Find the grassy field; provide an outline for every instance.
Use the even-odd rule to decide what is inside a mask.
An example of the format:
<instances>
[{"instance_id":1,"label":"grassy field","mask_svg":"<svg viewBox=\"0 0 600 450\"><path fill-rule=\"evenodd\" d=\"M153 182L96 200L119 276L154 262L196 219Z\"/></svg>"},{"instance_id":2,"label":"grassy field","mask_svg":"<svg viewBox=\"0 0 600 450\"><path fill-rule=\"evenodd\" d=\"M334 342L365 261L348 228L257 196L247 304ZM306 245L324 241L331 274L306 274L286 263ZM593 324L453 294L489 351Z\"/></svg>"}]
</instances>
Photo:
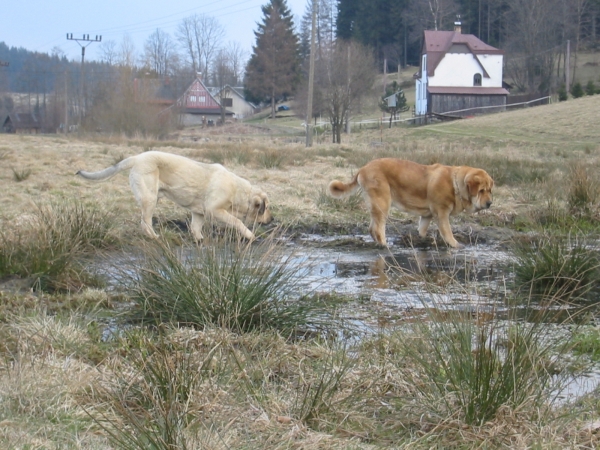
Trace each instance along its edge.
<instances>
[{"instance_id":1,"label":"grassy field","mask_svg":"<svg viewBox=\"0 0 600 450\"><path fill-rule=\"evenodd\" d=\"M337 203L324 193L332 178L347 180L364 163L376 157L391 156L427 163L463 164L484 168L496 179L492 209L473 216L462 215L451 219L454 230L473 229L492 240L517 240L527 248L549 249L538 242L598 241L600 212L600 95L539 107L423 127L396 126L343 135L341 146L322 140L306 149L298 118L262 119L221 128L186 129L163 141L112 136L0 136L0 380L0 448L106 449L110 448L363 449L388 448L596 448L600 405L595 393L568 404L553 404L549 391L555 381L589 367L600 346L593 316L562 335L544 321L509 322L453 313L407 316L406 324L351 341L331 332L338 324L331 308L348 299L302 297L302 311L284 298L295 277L286 272L286 250L269 237L274 234L289 239L302 230L332 235L368 232L368 214L359 198ZM279 230L263 229L260 241L247 247L214 231L203 248L194 248L187 233L172 223L186 223L186 211L162 200L156 212L161 243L151 242L140 234L139 213L124 173L105 183L90 183L74 175L79 169L100 170L132 154L152 149L175 153L206 162L218 162L262 188L269 194ZM570 267L568 291L579 291L598 281L596 252L577 244L586 261ZM133 262L125 258L114 262L117 286L86 269L90 261L118 254L137 255ZM387 230L400 246L404 232L416 233L416 218L394 212ZM542 295L550 313L568 293L561 289ZM422 293L440 295L449 285L422 283ZM565 247L560 247L555 260L573 261ZM560 280L565 263L549 271L554 280ZM190 264L180 264L179 246L187 250ZM270 264L277 260L276 278ZM543 263L524 255L535 266ZM584 356L573 357L574 347Z\"/></svg>"}]
</instances>

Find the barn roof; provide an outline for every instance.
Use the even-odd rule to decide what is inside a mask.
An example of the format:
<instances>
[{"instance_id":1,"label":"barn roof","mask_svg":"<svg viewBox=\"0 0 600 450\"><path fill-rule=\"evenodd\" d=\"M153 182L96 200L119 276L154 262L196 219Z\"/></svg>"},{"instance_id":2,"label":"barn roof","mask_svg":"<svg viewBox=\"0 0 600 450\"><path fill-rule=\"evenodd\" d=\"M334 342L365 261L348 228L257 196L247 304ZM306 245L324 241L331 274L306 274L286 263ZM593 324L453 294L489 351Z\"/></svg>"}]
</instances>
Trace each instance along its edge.
<instances>
[{"instance_id":1,"label":"barn roof","mask_svg":"<svg viewBox=\"0 0 600 450\"><path fill-rule=\"evenodd\" d=\"M35 114L31 113L10 113L5 120L4 123L11 122L14 129L29 128L39 128L41 127L40 123Z\"/></svg>"}]
</instances>

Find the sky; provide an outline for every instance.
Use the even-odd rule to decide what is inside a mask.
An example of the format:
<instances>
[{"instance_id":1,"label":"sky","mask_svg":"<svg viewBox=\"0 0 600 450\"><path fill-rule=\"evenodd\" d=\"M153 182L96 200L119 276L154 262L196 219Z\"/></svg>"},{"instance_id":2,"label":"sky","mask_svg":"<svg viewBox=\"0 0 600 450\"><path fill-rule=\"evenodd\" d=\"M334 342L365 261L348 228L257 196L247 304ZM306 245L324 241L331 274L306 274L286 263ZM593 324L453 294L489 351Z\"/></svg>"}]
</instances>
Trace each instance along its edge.
<instances>
[{"instance_id":1,"label":"sky","mask_svg":"<svg viewBox=\"0 0 600 450\"><path fill-rule=\"evenodd\" d=\"M10 47L22 47L30 51L50 53L58 46L69 60L81 60L81 46L76 40L67 40L67 33L72 34L75 39L88 35L91 40L101 35L102 42L113 40L118 46L127 34L134 43L138 54L142 52L144 43L152 33L158 29L168 33L175 40L175 32L178 24L186 17L205 14L218 20L225 30L224 45L231 41L239 43L249 56L255 41L254 32L263 18L261 7L270 0L98 0L93 2L84 0L19 0L3 2L1 15L0 40ZM294 23L298 25L309 0L287 0L287 4L294 18ZM94 42L86 46L85 61L100 59L100 43Z\"/></svg>"}]
</instances>

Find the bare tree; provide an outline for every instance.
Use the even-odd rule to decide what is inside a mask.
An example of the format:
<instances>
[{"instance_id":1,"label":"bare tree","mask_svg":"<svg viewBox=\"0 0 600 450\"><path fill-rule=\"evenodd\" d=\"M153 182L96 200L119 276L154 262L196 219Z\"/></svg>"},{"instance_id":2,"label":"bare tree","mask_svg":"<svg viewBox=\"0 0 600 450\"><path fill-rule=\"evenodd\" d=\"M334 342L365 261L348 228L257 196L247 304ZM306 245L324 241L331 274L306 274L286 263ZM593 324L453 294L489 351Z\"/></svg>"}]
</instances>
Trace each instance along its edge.
<instances>
[{"instance_id":1,"label":"bare tree","mask_svg":"<svg viewBox=\"0 0 600 450\"><path fill-rule=\"evenodd\" d=\"M243 79L244 72L247 59L247 53L241 46L238 42L230 41L224 49L227 56L227 58L231 70L232 78L231 84L236 86L240 85Z\"/></svg>"},{"instance_id":2,"label":"bare tree","mask_svg":"<svg viewBox=\"0 0 600 450\"><path fill-rule=\"evenodd\" d=\"M418 33L422 33L422 30L439 30L450 29L459 10L455 0L410 0L407 17L412 26Z\"/></svg>"},{"instance_id":3,"label":"bare tree","mask_svg":"<svg viewBox=\"0 0 600 450\"><path fill-rule=\"evenodd\" d=\"M175 46L168 33L158 29L148 37L145 43L144 50L143 59L146 66L160 76L165 76L171 74L178 60L178 56L176 51Z\"/></svg>"},{"instance_id":4,"label":"bare tree","mask_svg":"<svg viewBox=\"0 0 600 450\"><path fill-rule=\"evenodd\" d=\"M182 45L187 56L191 61L195 71L199 71L204 73L204 77L208 78L210 67L210 62L220 47L225 34L224 29L215 18L203 14L201 15L194 15L184 19L178 26L177 37L179 41Z\"/></svg>"},{"instance_id":5,"label":"bare tree","mask_svg":"<svg viewBox=\"0 0 600 450\"><path fill-rule=\"evenodd\" d=\"M589 0L566 0L569 2L570 10L570 15L572 18L569 22L573 23L573 30L572 34L575 42L573 70L573 81L575 78L577 64L577 60L581 45L582 37L586 27L590 21L592 15L590 14L591 10Z\"/></svg>"},{"instance_id":6,"label":"bare tree","mask_svg":"<svg viewBox=\"0 0 600 450\"><path fill-rule=\"evenodd\" d=\"M198 55L197 55L195 43L196 43L195 34L195 16L189 16L191 17L184 18L178 26L176 34L177 38L181 45L184 51L184 53L189 59L194 73L199 71Z\"/></svg>"},{"instance_id":7,"label":"bare tree","mask_svg":"<svg viewBox=\"0 0 600 450\"><path fill-rule=\"evenodd\" d=\"M129 35L125 35L122 40L118 50L117 57L116 61L118 65L126 67L135 67L136 54L136 50L133 41Z\"/></svg>"},{"instance_id":8,"label":"bare tree","mask_svg":"<svg viewBox=\"0 0 600 450\"><path fill-rule=\"evenodd\" d=\"M117 45L114 40L108 40L100 43L100 47L101 61L106 63L113 66L116 62L118 57Z\"/></svg>"},{"instance_id":9,"label":"bare tree","mask_svg":"<svg viewBox=\"0 0 600 450\"><path fill-rule=\"evenodd\" d=\"M371 51L367 48L355 42L347 42L338 40L327 55L317 62L315 69L315 92L319 91L318 96L323 99L325 112L328 116L332 127L333 143L341 143L341 131L344 123L349 120L352 109L358 105L362 97L369 95L372 91L376 72L374 58Z\"/></svg>"},{"instance_id":10,"label":"bare tree","mask_svg":"<svg viewBox=\"0 0 600 450\"><path fill-rule=\"evenodd\" d=\"M564 0L507 0L508 9L507 16L507 39L506 43L507 59L506 74L510 77L514 85L522 92L546 94L555 87L556 83L553 73L558 55L563 47L565 8Z\"/></svg>"}]
</instances>

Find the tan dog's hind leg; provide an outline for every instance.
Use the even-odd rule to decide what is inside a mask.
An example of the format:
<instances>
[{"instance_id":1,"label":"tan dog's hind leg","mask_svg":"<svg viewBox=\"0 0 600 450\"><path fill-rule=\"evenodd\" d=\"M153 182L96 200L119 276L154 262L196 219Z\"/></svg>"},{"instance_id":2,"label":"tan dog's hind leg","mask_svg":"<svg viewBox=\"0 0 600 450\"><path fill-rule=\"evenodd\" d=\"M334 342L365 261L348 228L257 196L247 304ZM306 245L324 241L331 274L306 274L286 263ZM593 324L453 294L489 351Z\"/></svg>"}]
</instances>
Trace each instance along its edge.
<instances>
[{"instance_id":1,"label":"tan dog's hind leg","mask_svg":"<svg viewBox=\"0 0 600 450\"><path fill-rule=\"evenodd\" d=\"M374 240L383 246L387 246L386 237L386 222L391 204L390 200L386 200L385 197L372 195L374 192L368 191L371 220L369 230L369 231Z\"/></svg>"},{"instance_id":2,"label":"tan dog's hind leg","mask_svg":"<svg viewBox=\"0 0 600 450\"><path fill-rule=\"evenodd\" d=\"M427 234L427 231L429 227L431 221L431 217L426 217L420 216L419 224L418 229L419 235L424 238Z\"/></svg>"},{"instance_id":3,"label":"tan dog's hind leg","mask_svg":"<svg viewBox=\"0 0 600 450\"><path fill-rule=\"evenodd\" d=\"M447 244L454 248L459 248L464 246L461 244L454 238L449 220L449 212L444 211L438 215L438 224L440 233Z\"/></svg>"},{"instance_id":4,"label":"tan dog's hind leg","mask_svg":"<svg viewBox=\"0 0 600 450\"><path fill-rule=\"evenodd\" d=\"M255 239L255 235L245 226L243 222L232 215L223 209L219 209L211 213L211 216L220 221L229 226L231 226L238 230L242 236L251 241Z\"/></svg>"}]
</instances>

